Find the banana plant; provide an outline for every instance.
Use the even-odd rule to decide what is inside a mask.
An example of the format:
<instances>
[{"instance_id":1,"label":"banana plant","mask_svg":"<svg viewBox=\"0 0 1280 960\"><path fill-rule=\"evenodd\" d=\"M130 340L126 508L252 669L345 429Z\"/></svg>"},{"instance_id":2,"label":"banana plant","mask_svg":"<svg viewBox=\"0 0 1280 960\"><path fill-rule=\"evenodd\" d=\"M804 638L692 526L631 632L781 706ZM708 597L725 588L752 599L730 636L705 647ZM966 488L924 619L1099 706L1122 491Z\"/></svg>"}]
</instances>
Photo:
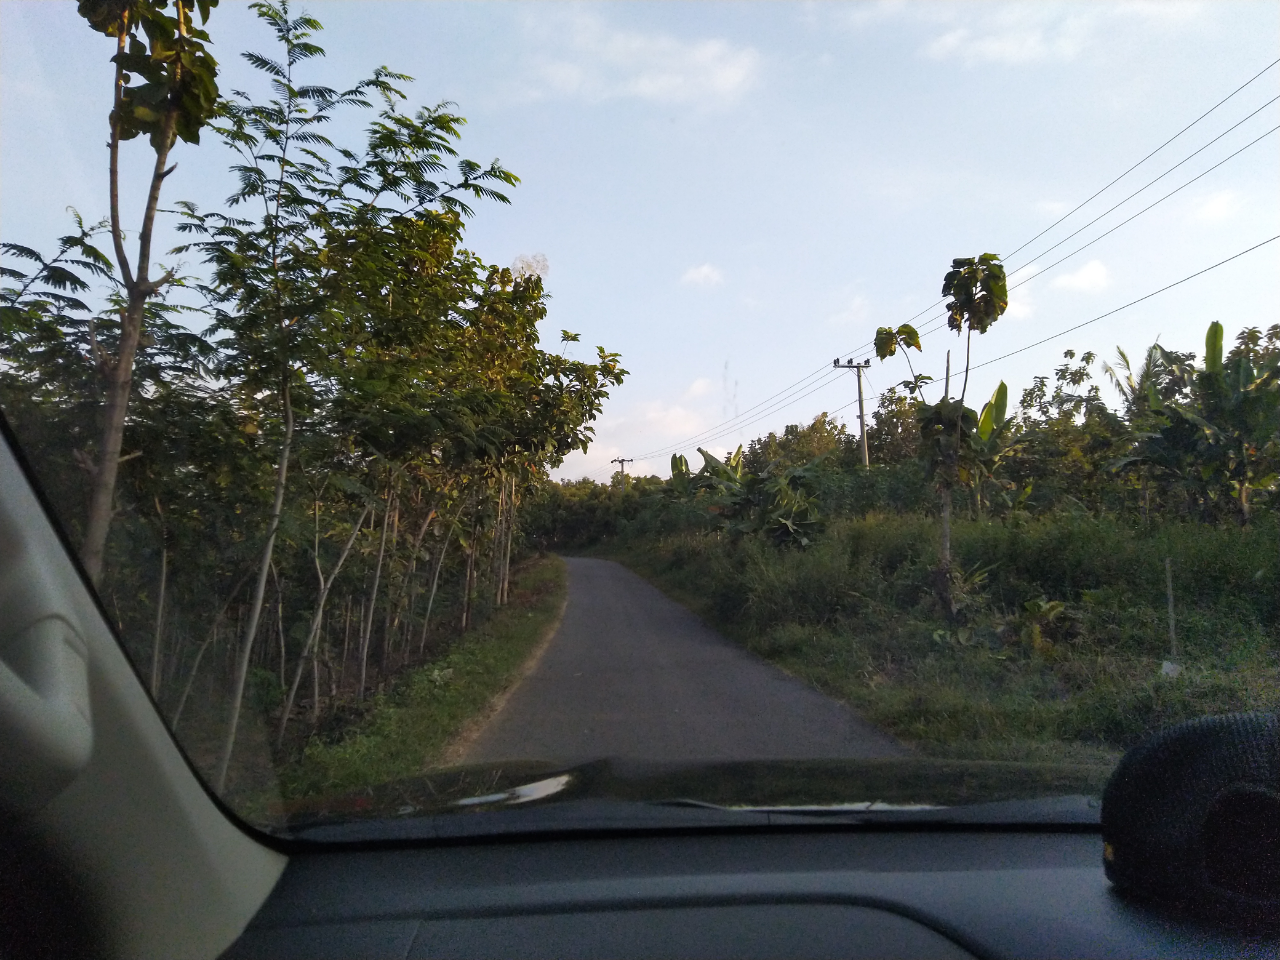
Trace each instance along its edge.
<instances>
[{"instance_id":1,"label":"banana plant","mask_svg":"<svg viewBox=\"0 0 1280 960\"><path fill-rule=\"evenodd\" d=\"M666 486L667 495L675 499L699 501L716 518L722 528L733 535L761 534L777 542L807 546L818 521L817 503L813 488L821 457L803 466L779 470L775 461L757 475L745 466L743 447L739 448L723 461L699 447L704 464L695 475L691 473L686 459L678 454L671 458L672 475Z\"/></svg>"},{"instance_id":2,"label":"banana plant","mask_svg":"<svg viewBox=\"0 0 1280 960\"><path fill-rule=\"evenodd\" d=\"M690 470L687 458L679 454L672 454L671 459L671 477L666 489L669 496L677 500L685 500L693 495L693 475Z\"/></svg>"},{"instance_id":3,"label":"banana plant","mask_svg":"<svg viewBox=\"0 0 1280 960\"><path fill-rule=\"evenodd\" d=\"M1155 431L1137 435L1135 453L1114 463L1115 468L1142 462L1178 479L1189 497L1207 504L1215 484L1228 484L1237 503L1241 520L1247 523L1251 515L1250 491L1273 484L1276 478L1267 453L1275 450L1280 439L1280 369L1274 359L1257 358L1246 337L1224 361L1222 325L1215 321L1207 329L1204 366L1198 369L1157 346L1153 347L1172 376L1186 383L1191 403L1164 401L1150 385L1146 403L1162 422Z\"/></svg>"},{"instance_id":4,"label":"banana plant","mask_svg":"<svg viewBox=\"0 0 1280 960\"><path fill-rule=\"evenodd\" d=\"M970 484L973 490L975 512L981 516L982 504L982 485L984 481L992 478L996 466L1008 450L1007 436L1015 419L1006 416L1008 393L1007 386L1002 380L990 399L984 406L977 419L977 425L968 439L968 451L959 464L959 479L963 482Z\"/></svg>"}]
</instances>

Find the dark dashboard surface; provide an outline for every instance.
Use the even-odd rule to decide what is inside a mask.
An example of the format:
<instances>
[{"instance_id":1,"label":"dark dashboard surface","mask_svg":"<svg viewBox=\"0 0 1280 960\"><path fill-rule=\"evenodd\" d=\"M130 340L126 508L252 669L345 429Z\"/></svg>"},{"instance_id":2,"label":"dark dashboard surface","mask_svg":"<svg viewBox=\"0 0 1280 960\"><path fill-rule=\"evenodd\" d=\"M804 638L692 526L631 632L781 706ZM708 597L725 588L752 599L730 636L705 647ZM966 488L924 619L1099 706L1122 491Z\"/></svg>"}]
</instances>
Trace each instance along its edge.
<instances>
[{"instance_id":1,"label":"dark dashboard surface","mask_svg":"<svg viewBox=\"0 0 1280 960\"><path fill-rule=\"evenodd\" d=\"M1117 897L1103 875L1101 841L1095 832L919 831L814 830L525 839L385 850L347 850L295 854L277 888L241 939L224 955L227 959L345 957L916 957L1272 957L1280 955L1280 939L1271 934L1206 925L1154 913Z\"/></svg>"}]
</instances>

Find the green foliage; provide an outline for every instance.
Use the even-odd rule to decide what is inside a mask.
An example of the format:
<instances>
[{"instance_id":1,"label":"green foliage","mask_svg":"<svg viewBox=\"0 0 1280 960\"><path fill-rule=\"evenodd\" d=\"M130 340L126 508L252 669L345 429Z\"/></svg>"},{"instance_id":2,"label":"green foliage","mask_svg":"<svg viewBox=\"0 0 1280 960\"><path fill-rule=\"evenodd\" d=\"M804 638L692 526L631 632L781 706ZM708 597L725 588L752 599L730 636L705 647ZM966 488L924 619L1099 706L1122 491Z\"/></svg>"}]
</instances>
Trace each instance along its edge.
<instances>
[{"instance_id":1,"label":"green foliage","mask_svg":"<svg viewBox=\"0 0 1280 960\"><path fill-rule=\"evenodd\" d=\"M455 635L478 626L508 601L508 570L532 545L521 511L536 504L540 482L570 451L585 449L608 392L626 376L617 356L600 348L589 362L542 350L538 332L548 300L539 275L491 266L465 246L465 225L477 200L503 202L517 178L500 166L459 158L462 118L445 106L405 110L405 76L383 69L345 89L308 84L300 76L325 51L313 41L321 24L280 4L253 7L277 41L278 51L245 56L270 82L264 102L237 92L212 112L212 130L236 155L226 207L205 211L180 203L188 251L202 256L209 271L196 289L206 306L194 315L170 296L180 277L137 289L112 277L112 264L96 246L102 227L80 221L50 257L13 242L0 248L0 403L69 530L81 534L102 447L103 383L129 334L137 338L125 378L118 479L112 482L100 593L131 655L148 676L155 655L154 693L198 766L215 776L235 746L229 789L242 797L268 778L253 747L266 738L235 736L226 719L242 696L253 721L279 729L285 759L305 748L308 718L321 730L359 720L360 702L403 670L437 661ZM122 100L123 136L153 132L140 108L162 80L180 101L186 60L208 39L189 25L192 6L186 2L166 27L163 3L84 3L93 28L122 37L130 57L145 37L152 76L129 65L120 83L144 83ZM363 134L352 135L355 112L369 117Z\"/></svg>"},{"instance_id":2,"label":"green foliage","mask_svg":"<svg viewBox=\"0 0 1280 960\"><path fill-rule=\"evenodd\" d=\"M1280 360L1273 349L1262 348L1261 334L1255 329L1243 330L1225 363L1223 357L1223 327L1214 321L1207 330L1204 368L1196 368L1183 357L1153 347L1166 378L1178 385L1171 398L1161 395L1155 383L1149 383L1146 403L1152 428L1135 432L1132 452L1115 460L1115 468L1138 466L1148 469L1170 492L1177 488L1190 506L1206 516L1223 513L1223 504L1234 498L1240 520L1249 521L1253 489L1273 487L1278 472L1277 444L1280 439ZM1272 345L1280 332L1273 327Z\"/></svg>"},{"instance_id":3,"label":"green foliage","mask_svg":"<svg viewBox=\"0 0 1280 960\"><path fill-rule=\"evenodd\" d=\"M952 298L947 304L949 328L959 333L964 329L984 334L1008 307L1008 296L1005 270L997 254L985 253L976 258L958 258L953 260L951 269L944 277L942 296Z\"/></svg>"},{"instance_id":4,"label":"green foliage","mask_svg":"<svg viewBox=\"0 0 1280 960\"><path fill-rule=\"evenodd\" d=\"M817 459L848 447L852 442L843 425L824 412L820 414L807 426L788 425L780 436L772 432L765 437L753 440L747 447L742 459L746 469L754 473L762 473L773 464L775 470L803 466Z\"/></svg>"},{"instance_id":5,"label":"green foliage","mask_svg":"<svg viewBox=\"0 0 1280 960\"><path fill-rule=\"evenodd\" d=\"M730 540L692 531L622 540L609 554L632 565L759 654L862 710L868 717L937 755L1057 759L1088 753L1109 757L1165 723L1228 709L1273 709L1279 705L1273 660L1280 610L1272 590L1257 590L1254 571L1269 583L1278 574L1274 523L1210 528L1173 521L1141 528L1117 520L1057 513L1022 522L958 521L954 530L957 565L954 588L966 621L954 626L938 608L933 592L938 522L916 514L837 518L807 551L775 550L759 539ZM1177 681L1159 677L1159 663L1168 656L1162 557L1173 556L1184 673Z\"/></svg>"},{"instance_id":6,"label":"green foliage","mask_svg":"<svg viewBox=\"0 0 1280 960\"><path fill-rule=\"evenodd\" d=\"M78 9L93 30L118 39L119 51L113 59L122 75L110 123L122 141L148 135L157 151L167 148L176 136L190 143L198 143L200 130L215 112L219 95L216 82L217 64L205 45L210 39L205 31L192 25L192 8L198 8L203 24L219 0L175 0L173 14L167 13L168 3L155 0L79 0Z\"/></svg>"},{"instance_id":7,"label":"green foliage","mask_svg":"<svg viewBox=\"0 0 1280 960\"><path fill-rule=\"evenodd\" d=\"M901 348L911 370L912 376L910 380L904 381L900 384L911 395L919 394L925 384L932 382L933 378L926 375L916 375L910 364L910 359L907 350L914 347L919 353L922 349L918 332L909 324L902 324L898 328L878 327L874 339L874 348L878 358L882 361L893 355Z\"/></svg>"},{"instance_id":8,"label":"green foliage","mask_svg":"<svg viewBox=\"0 0 1280 960\"><path fill-rule=\"evenodd\" d=\"M670 491L687 490L686 498L701 506L715 517L721 527L732 535L760 534L777 542L808 546L810 535L817 529L818 515L815 489L821 460L802 466L787 467L775 460L757 474L747 467L741 445L725 462L699 447L704 463L698 473L689 477L684 464Z\"/></svg>"}]
</instances>

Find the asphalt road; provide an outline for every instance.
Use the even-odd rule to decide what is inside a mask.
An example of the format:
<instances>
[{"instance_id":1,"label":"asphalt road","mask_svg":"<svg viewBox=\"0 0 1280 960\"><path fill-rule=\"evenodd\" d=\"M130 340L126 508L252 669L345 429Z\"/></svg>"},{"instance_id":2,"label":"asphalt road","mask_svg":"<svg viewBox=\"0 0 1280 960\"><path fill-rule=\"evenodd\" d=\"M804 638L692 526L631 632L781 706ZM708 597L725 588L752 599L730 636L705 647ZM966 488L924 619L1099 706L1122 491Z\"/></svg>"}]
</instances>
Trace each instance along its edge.
<instances>
[{"instance_id":1,"label":"asphalt road","mask_svg":"<svg viewBox=\"0 0 1280 960\"><path fill-rule=\"evenodd\" d=\"M721 637L681 606L620 564L598 559L568 558L568 601L560 627L539 662L473 742L463 761L473 763L520 760L580 762L608 757L649 760L708 761L894 757L907 750L838 703Z\"/></svg>"}]
</instances>

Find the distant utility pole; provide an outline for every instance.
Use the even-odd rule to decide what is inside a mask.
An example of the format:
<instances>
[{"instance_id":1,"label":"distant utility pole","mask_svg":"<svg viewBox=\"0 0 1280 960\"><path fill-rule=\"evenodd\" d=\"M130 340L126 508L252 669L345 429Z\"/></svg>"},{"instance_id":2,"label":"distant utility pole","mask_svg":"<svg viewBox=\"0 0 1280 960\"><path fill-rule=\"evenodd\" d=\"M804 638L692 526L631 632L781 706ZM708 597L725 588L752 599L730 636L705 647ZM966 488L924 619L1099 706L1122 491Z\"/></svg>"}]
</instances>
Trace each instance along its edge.
<instances>
[{"instance_id":1,"label":"distant utility pole","mask_svg":"<svg viewBox=\"0 0 1280 960\"><path fill-rule=\"evenodd\" d=\"M626 484L626 479L625 464L629 462L634 462L633 458L616 458L610 461L610 462L618 464L622 475L622 485L625 490Z\"/></svg>"},{"instance_id":2,"label":"distant utility pole","mask_svg":"<svg viewBox=\"0 0 1280 960\"><path fill-rule=\"evenodd\" d=\"M833 359L833 368L856 370L858 387L858 403L860 430L861 436L860 441L863 466L869 468L869 458L863 394L863 373L870 365L870 360L868 359L861 363L855 363L851 357L842 365L840 359Z\"/></svg>"}]
</instances>

